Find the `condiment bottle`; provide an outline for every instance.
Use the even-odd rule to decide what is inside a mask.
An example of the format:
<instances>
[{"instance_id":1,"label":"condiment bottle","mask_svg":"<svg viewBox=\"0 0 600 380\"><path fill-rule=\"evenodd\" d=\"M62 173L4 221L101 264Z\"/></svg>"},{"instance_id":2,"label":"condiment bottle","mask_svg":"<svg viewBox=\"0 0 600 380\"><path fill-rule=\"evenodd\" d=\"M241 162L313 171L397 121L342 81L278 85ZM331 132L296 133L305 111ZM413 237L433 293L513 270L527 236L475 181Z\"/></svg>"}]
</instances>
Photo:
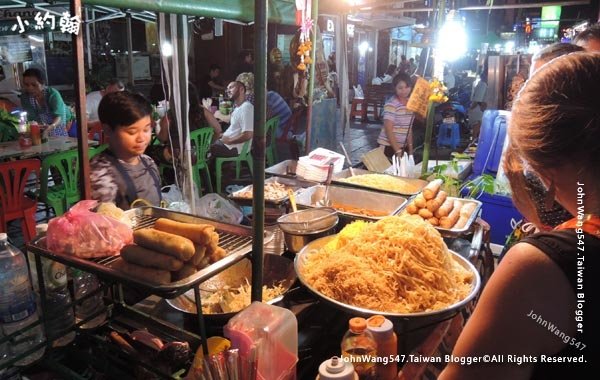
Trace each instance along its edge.
<instances>
[{"instance_id":1,"label":"condiment bottle","mask_svg":"<svg viewBox=\"0 0 600 380\"><path fill-rule=\"evenodd\" d=\"M367 328L367 322L364 318L356 317L349 320L349 329L344 336L341 345L342 358L352 363L358 375L360 380L372 380L376 379L376 374L377 346L375 339L372 334Z\"/></svg>"},{"instance_id":2,"label":"condiment bottle","mask_svg":"<svg viewBox=\"0 0 600 380\"><path fill-rule=\"evenodd\" d=\"M391 321L380 315L376 315L367 319L367 328L373 335L377 344L377 353L380 358L387 360L387 364L384 362L377 362L377 375L379 380L392 380L397 377L398 371L396 358L397 354L397 337L393 329L393 324Z\"/></svg>"},{"instance_id":3,"label":"condiment bottle","mask_svg":"<svg viewBox=\"0 0 600 380\"><path fill-rule=\"evenodd\" d=\"M316 380L359 380L358 374L354 370L354 368L352 364L334 355L332 358L325 361L319 366L319 374L316 378Z\"/></svg>"}]
</instances>

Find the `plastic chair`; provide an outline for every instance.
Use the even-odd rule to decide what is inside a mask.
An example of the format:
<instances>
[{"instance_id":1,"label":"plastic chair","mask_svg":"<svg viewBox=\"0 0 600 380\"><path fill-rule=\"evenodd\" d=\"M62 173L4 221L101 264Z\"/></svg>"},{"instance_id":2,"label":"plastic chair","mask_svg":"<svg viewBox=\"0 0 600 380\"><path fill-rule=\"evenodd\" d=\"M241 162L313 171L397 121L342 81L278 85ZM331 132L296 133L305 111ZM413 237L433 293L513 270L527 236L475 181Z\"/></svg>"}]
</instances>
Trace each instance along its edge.
<instances>
[{"instance_id":1,"label":"plastic chair","mask_svg":"<svg viewBox=\"0 0 600 380\"><path fill-rule=\"evenodd\" d=\"M195 147L195 153L192 157L193 165L192 164L193 176L193 180L197 187L200 194L202 194L202 184L199 175L200 171L204 170L207 183L207 188L208 192L213 192L213 188L208 165L208 154L214 133L214 130L210 127L204 127L191 132L190 135L190 140L193 150ZM159 173L164 182L164 170L173 168L173 164L159 163Z\"/></svg>"},{"instance_id":2,"label":"plastic chair","mask_svg":"<svg viewBox=\"0 0 600 380\"><path fill-rule=\"evenodd\" d=\"M103 131L102 124L100 121L98 121L94 122L88 123L88 140L96 140L100 142L101 143L106 143ZM98 135L98 139L95 139L96 135Z\"/></svg>"},{"instance_id":3,"label":"plastic chair","mask_svg":"<svg viewBox=\"0 0 600 380\"><path fill-rule=\"evenodd\" d=\"M246 162L249 168L252 175L252 170L253 160L250 151L251 144L251 140L249 140L244 143L242 150L238 156L234 157L216 157L215 161L216 183L216 190L220 193L222 189L222 164L226 162L235 162L236 174L236 179L240 179L241 163Z\"/></svg>"},{"instance_id":4,"label":"plastic chair","mask_svg":"<svg viewBox=\"0 0 600 380\"><path fill-rule=\"evenodd\" d=\"M270 119L266 122L265 129L265 134L267 138L268 144L265 151L267 166L271 166L275 165L278 161L277 157L276 134L276 130L279 124L279 116L275 116Z\"/></svg>"},{"instance_id":5,"label":"plastic chair","mask_svg":"<svg viewBox=\"0 0 600 380\"><path fill-rule=\"evenodd\" d=\"M207 183L208 192L213 192L213 188L208 165L208 155L214 132L213 128L209 127L207 128L201 128L191 132L190 135L190 140L195 144L196 150L196 163L192 165L194 182L198 188L199 194L202 194L202 189L200 176L200 172L204 170Z\"/></svg>"},{"instance_id":6,"label":"plastic chair","mask_svg":"<svg viewBox=\"0 0 600 380\"><path fill-rule=\"evenodd\" d=\"M5 232L7 229L6 223L11 220L22 219L21 224L25 242L29 242L35 235L35 215L37 208L37 200L25 196L25 186L31 174L35 173L36 177L40 179L40 161L36 159L23 160L0 163L0 232Z\"/></svg>"},{"instance_id":7,"label":"plastic chair","mask_svg":"<svg viewBox=\"0 0 600 380\"><path fill-rule=\"evenodd\" d=\"M96 156L104 151L108 148L108 144L103 144L96 147L93 147L89 148L89 158L90 160L94 158Z\"/></svg>"},{"instance_id":8,"label":"plastic chair","mask_svg":"<svg viewBox=\"0 0 600 380\"><path fill-rule=\"evenodd\" d=\"M81 196L79 188L79 156L77 150L70 150L68 151L56 153L46 157L42 162L41 177L40 199L45 203L54 209L56 216L60 216L73 204L80 200ZM56 184L58 178L53 178L55 185L48 187L48 181L51 168L53 171L53 175L60 174L61 184Z\"/></svg>"}]
</instances>

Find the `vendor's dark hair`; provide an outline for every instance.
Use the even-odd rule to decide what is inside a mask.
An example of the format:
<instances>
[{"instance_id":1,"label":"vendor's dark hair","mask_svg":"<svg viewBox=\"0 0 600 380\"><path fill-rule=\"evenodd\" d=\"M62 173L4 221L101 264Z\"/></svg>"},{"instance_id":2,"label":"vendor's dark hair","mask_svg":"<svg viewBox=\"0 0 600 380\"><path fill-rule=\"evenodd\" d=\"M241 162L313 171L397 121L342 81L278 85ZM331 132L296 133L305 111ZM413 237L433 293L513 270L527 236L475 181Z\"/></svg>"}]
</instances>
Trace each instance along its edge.
<instances>
[{"instance_id":1,"label":"vendor's dark hair","mask_svg":"<svg viewBox=\"0 0 600 380\"><path fill-rule=\"evenodd\" d=\"M522 89L514 103L511 113L509 133L510 143L505 156L504 166L513 194L512 199L524 216L535 222L539 222L531 197L526 190L523 168L528 168L536 172L559 167L562 163L569 162L581 165L580 172L590 178L600 178L600 114L598 110L598 99L595 95L598 89L598 78L600 78L600 53L577 52L562 56L547 63L535 72ZM597 184L590 184L591 188L595 188Z\"/></svg>"},{"instance_id":2,"label":"vendor's dark hair","mask_svg":"<svg viewBox=\"0 0 600 380\"><path fill-rule=\"evenodd\" d=\"M45 84L45 77L43 73L40 69L34 68L30 68L26 70L25 70L22 75L24 77L32 77L36 78L37 81L42 84Z\"/></svg>"},{"instance_id":3,"label":"vendor's dark hair","mask_svg":"<svg viewBox=\"0 0 600 380\"><path fill-rule=\"evenodd\" d=\"M98 108L98 115L102 124L106 124L113 130L121 126L128 126L147 116L152 115L152 107L148 100L143 96L137 93L133 93L128 91L121 91L108 94L103 97Z\"/></svg>"},{"instance_id":4,"label":"vendor's dark hair","mask_svg":"<svg viewBox=\"0 0 600 380\"><path fill-rule=\"evenodd\" d=\"M214 64L214 63L209 66L209 71L217 70L221 70L221 68L218 64Z\"/></svg>"},{"instance_id":5,"label":"vendor's dark hair","mask_svg":"<svg viewBox=\"0 0 600 380\"><path fill-rule=\"evenodd\" d=\"M584 50L583 48L577 45L572 44L568 43L563 43L559 42L547 46L535 53L532 58L532 61L542 60L546 62L563 55Z\"/></svg>"},{"instance_id":6,"label":"vendor's dark hair","mask_svg":"<svg viewBox=\"0 0 600 380\"><path fill-rule=\"evenodd\" d=\"M395 88L401 81L405 83L406 83L407 86L412 88L413 84L411 78L408 74L404 72L400 72L393 78L392 83L393 87Z\"/></svg>"}]
</instances>

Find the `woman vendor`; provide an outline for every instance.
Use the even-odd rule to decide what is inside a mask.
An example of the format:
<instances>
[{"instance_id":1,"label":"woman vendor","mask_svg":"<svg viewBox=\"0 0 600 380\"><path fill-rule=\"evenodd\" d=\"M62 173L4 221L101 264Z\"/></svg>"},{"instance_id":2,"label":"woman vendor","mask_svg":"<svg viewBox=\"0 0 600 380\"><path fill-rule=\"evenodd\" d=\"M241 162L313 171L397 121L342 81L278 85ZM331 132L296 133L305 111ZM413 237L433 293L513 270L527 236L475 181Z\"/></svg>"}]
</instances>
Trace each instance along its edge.
<instances>
[{"instance_id":1,"label":"woman vendor","mask_svg":"<svg viewBox=\"0 0 600 380\"><path fill-rule=\"evenodd\" d=\"M392 83L395 93L384 105L383 118L383 127L377 141L380 145L385 147L384 152L388 158L394 155L401 158L405 151L410 155L413 155L413 125L415 121L415 114L406 107L413 86L409 75L404 73L399 73L393 78Z\"/></svg>"},{"instance_id":2,"label":"woman vendor","mask_svg":"<svg viewBox=\"0 0 600 380\"><path fill-rule=\"evenodd\" d=\"M69 109L65 104L60 94L56 89L46 86L43 74L41 70L34 68L29 68L23 72L23 93L21 97L22 108L27 112L28 121L36 121L41 124L48 126L46 132L47 136L67 136L66 122L71 118L71 113Z\"/></svg>"}]
</instances>

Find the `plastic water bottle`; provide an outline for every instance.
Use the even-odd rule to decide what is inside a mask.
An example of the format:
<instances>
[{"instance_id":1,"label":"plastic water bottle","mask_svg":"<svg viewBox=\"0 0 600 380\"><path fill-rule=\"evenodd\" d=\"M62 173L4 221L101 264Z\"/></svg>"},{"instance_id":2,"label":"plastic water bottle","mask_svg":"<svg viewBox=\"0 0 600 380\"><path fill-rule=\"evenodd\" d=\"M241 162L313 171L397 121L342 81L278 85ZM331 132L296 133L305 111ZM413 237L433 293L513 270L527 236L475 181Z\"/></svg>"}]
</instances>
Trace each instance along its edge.
<instances>
[{"instance_id":1,"label":"plastic water bottle","mask_svg":"<svg viewBox=\"0 0 600 380\"><path fill-rule=\"evenodd\" d=\"M376 380L376 374L377 345L372 333L367 328L367 321L363 318L357 317L349 320L349 329L344 336L341 345L342 357L353 364L355 370L358 375L360 380Z\"/></svg>"},{"instance_id":2,"label":"plastic water bottle","mask_svg":"<svg viewBox=\"0 0 600 380\"><path fill-rule=\"evenodd\" d=\"M34 293L31 286L26 259L23 253L8 242L7 233L0 233L0 322L3 334L7 336L22 330L38 321L37 307ZM14 336L9 341L9 355L13 358L19 355L44 341L44 336L42 326L38 325ZM14 365L23 366L29 365L43 356L46 347L42 346L40 349L17 361Z\"/></svg>"},{"instance_id":3,"label":"plastic water bottle","mask_svg":"<svg viewBox=\"0 0 600 380\"><path fill-rule=\"evenodd\" d=\"M66 332L74 325L74 312L70 305L71 299L67 284L67 274L65 265L56 261L45 258L41 258L42 267L46 294L46 308L42 311L46 312L47 326L46 334L49 339L64 335L52 342L52 347L59 347L64 346L72 342L76 336L75 331ZM34 289L39 297L39 286L34 254L28 252L29 265ZM38 224L36 227L37 237L45 236L48 224Z\"/></svg>"},{"instance_id":4,"label":"plastic water bottle","mask_svg":"<svg viewBox=\"0 0 600 380\"><path fill-rule=\"evenodd\" d=\"M74 268L73 269L73 278L74 296L77 303L75 307L75 319L77 323L105 309L101 291L83 301L79 301L85 296L97 290L100 286L98 278L93 274ZM106 319L106 309L94 318L80 326L82 328L95 328L102 324Z\"/></svg>"}]
</instances>

